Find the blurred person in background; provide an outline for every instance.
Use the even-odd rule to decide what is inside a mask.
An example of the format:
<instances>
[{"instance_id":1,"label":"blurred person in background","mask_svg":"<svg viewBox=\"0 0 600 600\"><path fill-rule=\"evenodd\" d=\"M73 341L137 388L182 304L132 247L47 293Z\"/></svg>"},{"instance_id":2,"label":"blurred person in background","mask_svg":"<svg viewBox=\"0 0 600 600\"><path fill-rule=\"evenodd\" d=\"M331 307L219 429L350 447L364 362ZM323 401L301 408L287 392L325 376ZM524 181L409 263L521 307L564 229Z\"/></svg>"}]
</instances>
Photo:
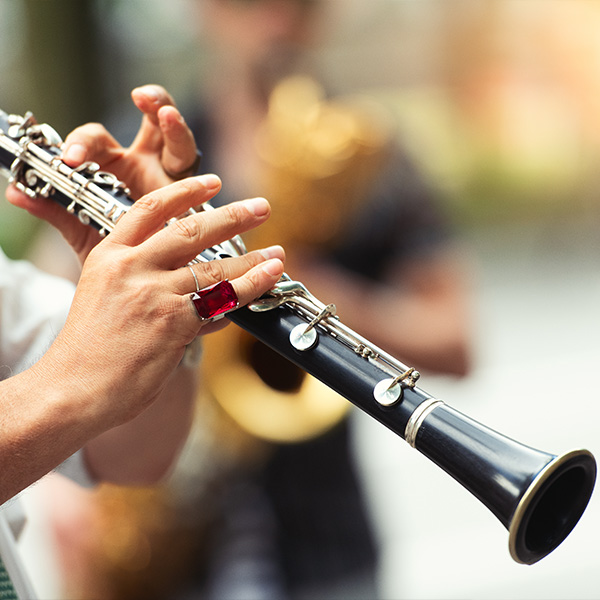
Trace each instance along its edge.
<instances>
[{"instance_id":1,"label":"blurred person in background","mask_svg":"<svg viewBox=\"0 0 600 600\"><path fill-rule=\"evenodd\" d=\"M338 9L318 0L208 0L201 6L202 36L216 52L211 80L201 82L200 114L188 118L205 157L205 167L223 174L226 182L216 202L222 203L241 190L267 189L284 208L275 208L269 236L289 236L282 228L301 213L309 211L312 227L328 229L321 237L326 250L309 246L310 231L292 238L299 251L288 259L288 270L298 279L305 282L316 296L326 300L335 289L335 303L345 322L386 351L411 361L418 369L463 376L469 368L469 351L464 255L451 235L449 223L432 188L404 150L393 139L392 124L378 121L378 114L352 114L342 102L337 115L334 97L329 108L312 86L293 85L297 75L306 75L326 88L306 54L324 33L323 17L333 20ZM327 177L336 167L341 174L335 181L343 191L332 202L318 189L321 183L336 193ZM281 185L292 191L303 185L303 204L286 201ZM346 213L343 229L335 220L327 222L329 200L339 213ZM315 166L311 188L303 164L321 159L324 164ZM360 166L379 150L379 162L368 170ZM345 131L334 119L354 119ZM318 211L312 207L309 192L317 195ZM346 181L359 188L355 200ZM313 114L320 110L325 113L320 121ZM286 185L286 174L297 179ZM365 319L365 306L369 307L369 319ZM328 123L326 109L333 115ZM326 144L318 136L328 136ZM390 124L389 132L380 130ZM280 84L289 80L287 89Z\"/></svg>"},{"instance_id":2,"label":"blurred person in background","mask_svg":"<svg viewBox=\"0 0 600 600\"><path fill-rule=\"evenodd\" d=\"M203 45L211 48L213 64L209 77L200 81L201 94L190 102L189 121L203 155L203 169L221 175L225 184L213 203L220 206L240 195L266 195L273 206L271 224L257 236L245 235L248 247L281 242L286 248L287 272L324 302L334 302L341 320L378 346L419 370L462 377L469 369L468 305L464 262L435 192L394 136L393 128L376 108L334 96L308 60L332 8L316 0L206 0L197 7ZM165 494L108 490L94 501L96 547L91 550L83 587L73 593L84 598L103 578L110 597L176 597L221 598L377 598L378 543L352 454L352 423L344 409L331 409L332 418L288 437L270 431L262 435L229 404L233 390L243 406L265 424L259 398L283 389L281 404L303 403L301 385L276 358L235 337L237 328L230 328L218 345L206 344L197 434ZM251 362L262 388L254 394L232 369L239 361ZM293 382L269 382L265 370L289 375ZM125 550L110 542L121 532L132 540ZM217 373L232 383L224 394L213 381ZM274 429L294 429L291 424L272 422ZM245 346L237 354L231 350L236 343ZM290 410L291 421L304 419Z\"/></svg>"},{"instance_id":3,"label":"blurred person in background","mask_svg":"<svg viewBox=\"0 0 600 600\"><path fill-rule=\"evenodd\" d=\"M201 82L200 112L190 120L208 169L221 174L226 182L217 202L225 202L244 191L262 190L273 204L273 221L260 235L284 243L287 255L286 271L325 303L334 302L342 321L388 352L420 370L463 377L469 368L468 314L465 265L432 187L394 138L391 124L372 106L336 96L311 63L310 53L342 7L315 0L206 0L201 9L203 43L215 51L212 79ZM261 498L263 513L268 514L261 536L251 528L252 516L242 500L233 503L248 522L247 540L254 534L256 548L270 547L284 598L377 598L377 541L352 455L352 421L344 418L310 440L274 445L259 471L247 473L255 498ZM237 542L223 529L233 567L223 560L214 597L240 597L217 592L234 589L244 558L240 553L242 531ZM232 478L232 490L239 490L239 479Z\"/></svg>"}]
</instances>

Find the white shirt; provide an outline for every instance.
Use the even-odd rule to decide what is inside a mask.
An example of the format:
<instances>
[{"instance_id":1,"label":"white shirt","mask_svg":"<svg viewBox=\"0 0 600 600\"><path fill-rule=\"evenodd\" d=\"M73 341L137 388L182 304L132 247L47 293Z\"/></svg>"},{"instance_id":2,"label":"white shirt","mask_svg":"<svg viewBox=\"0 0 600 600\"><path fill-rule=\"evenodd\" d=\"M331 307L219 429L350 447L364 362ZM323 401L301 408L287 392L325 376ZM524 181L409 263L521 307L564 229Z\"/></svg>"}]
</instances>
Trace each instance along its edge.
<instances>
[{"instance_id":1,"label":"white shirt","mask_svg":"<svg viewBox=\"0 0 600 600\"><path fill-rule=\"evenodd\" d=\"M8 259L0 248L0 375L2 379L26 369L39 359L52 342L64 323L74 294L74 285L67 280L43 273L26 261L13 261Z\"/></svg>"},{"instance_id":2,"label":"white shirt","mask_svg":"<svg viewBox=\"0 0 600 600\"><path fill-rule=\"evenodd\" d=\"M70 281L43 273L26 261L9 260L0 248L0 380L25 370L39 359L49 347L64 324L72 301L75 287ZM0 506L0 552L19 595L25 598L35 597L20 564L15 541L24 525L24 516L20 502L16 498ZM82 460L81 453L77 453L57 469L84 485L92 484Z\"/></svg>"}]
</instances>

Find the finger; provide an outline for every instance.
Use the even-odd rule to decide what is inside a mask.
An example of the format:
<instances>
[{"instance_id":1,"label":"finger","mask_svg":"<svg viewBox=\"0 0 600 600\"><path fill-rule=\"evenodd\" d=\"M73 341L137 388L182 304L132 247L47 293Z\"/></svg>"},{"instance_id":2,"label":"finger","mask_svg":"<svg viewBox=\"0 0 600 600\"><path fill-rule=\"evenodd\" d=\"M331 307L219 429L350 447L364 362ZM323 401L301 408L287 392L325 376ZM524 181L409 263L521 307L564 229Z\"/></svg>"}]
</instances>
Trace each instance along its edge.
<instances>
[{"instance_id":1,"label":"finger","mask_svg":"<svg viewBox=\"0 0 600 600\"><path fill-rule=\"evenodd\" d=\"M101 237L91 228L85 225L74 215L67 212L63 207L47 198L41 197L32 198L17 189L13 186L9 186L6 191L6 197L11 204L25 210L34 216L46 221L60 231L64 238L79 255L86 243L97 243Z\"/></svg>"},{"instance_id":2,"label":"finger","mask_svg":"<svg viewBox=\"0 0 600 600\"><path fill-rule=\"evenodd\" d=\"M168 221L183 214L192 207L200 205L209 200L219 191L221 184L220 179L214 175L204 175L197 177L190 178L170 184L140 198L117 223L110 236L111 242L133 246L137 245L163 229ZM180 266L192 259L194 255L172 267Z\"/></svg>"},{"instance_id":3,"label":"finger","mask_svg":"<svg viewBox=\"0 0 600 600\"><path fill-rule=\"evenodd\" d=\"M172 179L179 179L196 174L199 164L199 156L193 134L186 124L184 119L176 108L172 106L162 106L158 112L159 125L163 135L164 143L161 160L164 170Z\"/></svg>"},{"instance_id":4,"label":"finger","mask_svg":"<svg viewBox=\"0 0 600 600\"><path fill-rule=\"evenodd\" d=\"M175 102L172 96L168 93L164 87L156 84L147 84L136 88L131 92L131 96L134 103L141 112L145 114L154 125L158 125L158 119L156 114L162 106L175 106Z\"/></svg>"},{"instance_id":5,"label":"finger","mask_svg":"<svg viewBox=\"0 0 600 600\"><path fill-rule=\"evenodd\" d=\"M66 211L62 207L48 199L43 197L37 197L33 198L18 189L11 184L6 190L6 198L12 204L17 207L25 210L36 217L48 220L55 218Z\"/></svg>"},{"instance_id":6,"label":"finger","mask_svg":"<svg viewBox=\"0 0 600 600\"><path fill-rule=\"evenodd\" d=\"M261 250L253 251L239 257L197 263L169 272L170 288L181 294L191 293L227 279L232 280L242 276L252 268L268 260L276 258L282 262L286 259L282 246L274 246Z\"/></svg>"},{"instance_id":7,"label":"finger","mask_svg":"<svg viewBox=\"0 0 600 600\"><path fill-rule=\"evenodd\" d=\"M113 136L100 124L95 123L90 123L77 128L70 133L65 140L63 149L62 158L66 164L72 167L76 167L86 161L94 161L106 168L114 161L120 158L123 154L123 149Z\"/></svg>"},{"instance_id":8,"label":"finger","mask_svg":"<svg viewBox=\"0 0 600 600\"><path fill-rule=\"evenodd\" d=\"M175 102L168 92L161 86L152 84L139 87L134 89L131 94L132 99L137 108L143 113L142 124L131 147L144 151L161 149L162 145L162 135L159 123L158 112L161 107L166 106L175 106Z\"/></svg>"},{"instance_id":9,"label":"finger","mask_svg":"<svg viewBox=\"0 0 600 600\"><path fill-rule=\"evenodd\" d=\"M244 306L262 295L272 288L279 280L283 274L284 270L284 264L279 258L275 258L266 261L251 269L241 277L231 281L239 300L240 306Z\"/></svg>"},{"instance_id":10,"label":"finger","mask_svg":"<svg viewBox=\"0 0 600 600\"><path fill-rule=\"evenodd\" d=\"M163 268L168 269L175 269L189 262L205 249L223 242L247 231L261 224L270 216L270 206L264 198L257 198L228 204L214 210L199 213L174 221L167 227L158 232L148 240L141 249L143 255L147 255L147 260L152 260Z\"/></svg>"},{"instance_id":11,"label":"finger","mask_svg":"<svg viewBox=\"0 0 600 600\"><path fill-rule=\"evenodd\" d=\"M244 306L262 295L274 286L283 274L284 270L283 262L279 258L275 258L266 261L249 270L242 276L230 282L232 285L239 301L239 306ZM187 303L190 312L195 315L201 328L203 333L207 333L211 331L212 323L204 321L198 318L194 305L189 295L185 295L181 297L183 302Z\"/></svg>"}]
</instances>

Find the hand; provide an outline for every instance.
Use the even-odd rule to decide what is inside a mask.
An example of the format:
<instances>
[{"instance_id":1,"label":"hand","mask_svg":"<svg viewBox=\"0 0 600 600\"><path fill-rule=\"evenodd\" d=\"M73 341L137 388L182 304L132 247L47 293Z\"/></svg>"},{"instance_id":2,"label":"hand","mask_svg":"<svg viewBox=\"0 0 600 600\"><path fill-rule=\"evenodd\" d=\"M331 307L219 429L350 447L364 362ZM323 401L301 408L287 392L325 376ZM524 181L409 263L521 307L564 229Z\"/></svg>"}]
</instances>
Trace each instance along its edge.
<instances>
[{"instance_id":1,"label":"hand","mask_svg":"<svg viewBox=\"0 0 600 600\"><path fill-rule=\"evenodd\" d=\"M219 329L227 320L209 323L199 320L189 296L197 288L193 276L185 265L204 249L257 226L268 218L271 209L265 199L256 199L233 203L215 210L193 214L164 227L165 222L208 200L219 190L220 182L216 176L208 175L176 182L144 196L119 220L112 233L93 249L86 260L67 322L52 347L34 367L46 379L55 380L60 389L73 387L81 391L80 409L107 429L131 419L151 404L163 388L167 377L181 361L185 347L199 334ZM194 265L194 273L201 288L225 279L230 279L242 306L272 287L282 275L284 254L281 248L276 247L240 256Z\"/></svg>"},{"instance_id":2,"label":"hand","mask_svg":"<svg viewBox=\"0 0 600 600\"><path fill-rule=\"evenodd\" d=\"M147 85L134 89L131 94L134 102L143 115L141 126L134 141L130 147L124 149L101 124L88 124L74 130L64 141L63 159L69 166L76 166L90 160L97 162L102 168L114 174L128 185L134 199L176 180L196 174L190 168L195 164L197 155L196 146L193 136L175 105L174 101L165 89L157 85ZM170 175L177 172L177 176Z\"/></svg>"},{"instance_id":3,"label":"hand","mask_svg":"<svg viewBox=\"0 0 600 600\"><path fill-rule=\"evenodd\" d=\"M143 114L141 127L130 148L123 148L101 124L87 124L76 129L65 139L62 158L70 167L75 167L87 161L93 161L99 164L103 170L111 172L128 185L134 199L185 176L195 174L186 170L196 162L197 152L193 136L174 104L173 98L162 87L155 85L148 85L132 90L132 99ZM44 219L60 230L63 235L78 255L82 264L91 249L101 238L95 230L80 223L78 219L53 202L42 198L30 198L13 187L8 187L7 198L11 203L27 210L36 217ZM180 173L176 178L167 173Z\"/></svg>"}]
</instances>

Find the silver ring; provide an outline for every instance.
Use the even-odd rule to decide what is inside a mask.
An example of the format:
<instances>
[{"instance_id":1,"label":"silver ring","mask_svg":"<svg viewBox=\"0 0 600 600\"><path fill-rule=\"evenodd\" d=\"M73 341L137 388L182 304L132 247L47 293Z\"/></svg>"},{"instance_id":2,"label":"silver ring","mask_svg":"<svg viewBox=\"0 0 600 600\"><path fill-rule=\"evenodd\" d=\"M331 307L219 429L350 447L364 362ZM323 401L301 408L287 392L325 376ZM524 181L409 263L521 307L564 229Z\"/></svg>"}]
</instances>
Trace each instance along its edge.
<instances>
[{"instance_id":1,"label":"silver ring","mask_svg":"<svg viewBox=\"0 0 600 600\"><path fill-rule=\"evenodd\" d=\"M196 275L191 265L187 265L187 266L190 270L194 279L195 284L196 288L196 291L197 293L200 289L198 280Z\"/></svg>"}]
</instances>

